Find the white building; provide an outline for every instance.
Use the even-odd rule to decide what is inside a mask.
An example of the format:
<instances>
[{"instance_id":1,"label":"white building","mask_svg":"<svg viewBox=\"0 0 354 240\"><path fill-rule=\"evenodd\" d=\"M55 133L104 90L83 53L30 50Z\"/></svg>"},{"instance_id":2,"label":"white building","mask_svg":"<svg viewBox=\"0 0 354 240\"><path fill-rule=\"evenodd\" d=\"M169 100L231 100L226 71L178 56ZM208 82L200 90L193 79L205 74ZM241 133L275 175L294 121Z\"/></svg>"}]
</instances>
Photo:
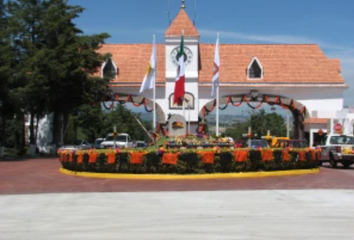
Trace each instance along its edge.
<instances>
[{"instance_id":1,"label":"white building","mask_svg":"<svg viewBox=\"0 0 354 240\"><path fill-rule=\"evenodd\" d=\"M314 141L314 137L319 130L327 132L327 120L342 114L343 104L343 93L348 87L341 75L341 69L339 59L328 59L317 44L220 44L220 105L227 103L237 105L242 101L250 106L256 107L261 103L275 105L281 105L292 113L294 121L295 137L300 139L305 137L309 139L311 146ZM186 78L185 85L186 97L189 101L190 109L191 133L195 132L206 113L213 109L215 99L211 97L212 80L215 44L204 44L200 42L200 35L185 11L182 3L182 8L165 33L165 42L157 45L157 68L156 99L159 125L166 128L169 114L183 114L182 107L172 104L177 68L177 61L176 57L180 43L182 30L185 38L185 50ZM112 78L110 86L116 94L117 99L140 102L145 98L151 108L153 96L152 91L147 91L140 95L139 91L150 57L152 49L152 44L105 44L98 52L103 53L111 53L113 58L103 64L99 75L111 74ZM234 108L236 113L238 107L230 106Z\"/></svg>"},{"instance_id":2,"label":"white building","mask_svg":"<svg viewBox=\"0 0 354 240\"><path fill-rule=\"evenodd\" d=\"M325 130L327 125L327 119L336 117L336 113L343 109L343 92L348 88L341 74L340 63L338 59L328 59L318 45L314 44L220 44L220 90L221 104L232 101L236 104L242 99L245 104L256 106L262 101L282 106L292 112L294 119L295 138L304 138L306 132L312 135L319 128ZM186 13L183 4L181 10L165 33L165 42L157 45L157 87L156 92L158 108L158 121L162 126L166 125L169 114L182 114L182 107L172 104L177 65L176 55L180 43L182 30L184 31L185 43L186 82L185 83L186 97L191 105L190 120L194 131L207 111L212 109L214 100L211 96L211 84L215 45L200 43L200 35ZM114 76L111 82L111 88L122 100L122 96L132 95L135 102L139 102L142 97L153 100L152 91L147 91L139 96L139 90L150 56L152 48L152 44L104 44L99 52L112 54L112 59L104 64L100 70L113 72Z\"/></svg>"}]
</instances>

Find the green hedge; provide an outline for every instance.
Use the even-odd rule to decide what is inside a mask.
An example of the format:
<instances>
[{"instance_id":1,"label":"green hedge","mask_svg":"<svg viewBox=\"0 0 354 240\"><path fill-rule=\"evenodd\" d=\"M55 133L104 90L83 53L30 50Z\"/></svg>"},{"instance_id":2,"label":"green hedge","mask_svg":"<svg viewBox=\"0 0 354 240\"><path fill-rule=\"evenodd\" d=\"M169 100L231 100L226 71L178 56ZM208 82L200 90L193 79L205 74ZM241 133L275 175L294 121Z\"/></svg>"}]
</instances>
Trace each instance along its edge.
<instances>
[{"instance_id":1,"label":"green hedge","mask_svg":"<svg viewBox=\"0 0 354 240\"><path fill-rule=\"evenodd\" d=\"M204 164L201 157L196 151L189 150L180 153L176 166L162 163L162 154L153 151L145 154L143 164L130 164L130 156L129 152L120 152L115 155L115 164L108 164L105 153L100 153L95 163L89 163L89 157L88 153L84 153L83 158L83 163L77 164L78 155L73 155L71 163L69 160L69 154L67 154L65 159L62 163L63 168L74 171L86 172L109 173L128 173L151 174L192 174L215 173L247 172L285 170L298 169L309 169L318 167L318 159L312 159L311 154L306 152L306 161L298 161L298 151L290 151L290 161L282 161L282 150L273 150L273 161L266 162L262 161L261 155L261 151L257 150L250 150L248 153L248 160L244 162L236 162L232 151L222 151L216 154L214 164Z\"/></svg>"}]
</instances>

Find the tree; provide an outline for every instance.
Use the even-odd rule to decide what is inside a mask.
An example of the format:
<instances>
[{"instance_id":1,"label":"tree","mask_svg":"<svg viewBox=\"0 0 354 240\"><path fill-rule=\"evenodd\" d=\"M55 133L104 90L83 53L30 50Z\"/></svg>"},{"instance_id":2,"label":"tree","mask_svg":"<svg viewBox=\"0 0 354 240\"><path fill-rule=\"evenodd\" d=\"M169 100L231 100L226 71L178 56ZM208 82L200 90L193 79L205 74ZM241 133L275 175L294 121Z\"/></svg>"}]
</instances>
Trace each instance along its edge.
<instances>
[{"instance_id":1,"label":"tree","mask_svg":"<svg viewBox=\"0 0 354 240\"><path fill-rule=\"evenodd\" d=\"M270 130L272 136L286 136L286 129L285 122L282 116L276 113L266 113L263 109L258 112L252 112L250 118L245 122L239 122L241 121L236 122L233 128L228 128L225 133L225 135L233 137L234 139L238 139L242 138L242 134L247 133L248 131L248 127L251 126L252 128L252 132L256 134L259 138L266 135L268 130Z\"/></svg>"},{"instance_id":2,"label":"tree","mask_svg":"<svg viewBox=\"0 0 354 240\"><path fill-rule=\"evenodd\" d=\"M34 132L34 116L38 117L46 113L54 112L54 143L63 142L63 137L68 121L69 114L76 111L83 104L100 100L107 94L109 79L104 79L92 76L108 56L98 55L97 50L109 35L105 33L90 36L84 35L82 31L76 27L73 21L83 10L82 6L69 6L66 0L15 0L8 3L10 18L10 27L13 37L13 44L18 48L17 57L20 63L16 69L17 75L16 79L20 86L14 93L20 107L31 114L30 135L30 143L35 145Z\"/></svg>"},{"instance_id":3,"label":"tree","mask_svg":"<svg viewBox=\"0 0 354 240\"><path fill-rule=\"evenodd\" d=\"M9 94L11 85L12 66L13 56L9 34L8 35L9 29L9 23L4 2L3 0L0 0L0 112L1 118L0 133L0 157L3 153L3 148L5 144L5 140L7 135L5 131L8 118L12 118L10 116L12 112L12 106Z\"/></svg>"},{"instance_id":4,"label":"tree","mask_svg":"<svg viewBox=\"0 0 354 240\"><path fill-rule=\"evenodd\" d=\"M242 134L247 133L249 125L249 124L250 123L246 122L237 121L234 126L234 127L226 129L225 134L227 136L229 136L235 139L239 139L243 138Z\"/></svg>"},{"instance_id":5,"label":"tree","mask_svg":"<svg viewBox=\"0 0 354 240\"><path fill-rule=\"evenodd\" d=\"M109 36L105 33L89 36L83 35L81 30L77 28L72 21L77 18L79 14L83 12L83 8L76 6L71 6L67 5L65 0L52 0L47 2L48 9L44 18L44 34L46 50L46 68L49 79L48 104L50 112L54 112L54 143L63 142L63 136L65 131L64 127L68 121L69 114L78 110L81 105L102 100L107 94L109 79L104 79L92 76L99 68L104 60L108 58L108 55L101 55L96 52Z\"/></svg>"},{"instance_id":6,"label":"tree","mask_svg":"<svg viewBox=\"0 0 354 240\"><path fill-rule=\"evenodd\" d=\"M106 116L106 115L100 105L96 106L86 105L82 105L79 109L75 117L73 117L77 122L77 127L81 127L83 132L86 136L86 140L90 142L94 142L95 139L101 137L106 137L107 133L107 132L104 131L104 123Z\"/></svg>"},{"instance_id":7,"label":"tree","mask_svg":"<svg viewBox=\"0 0 354 240\"><path fill-rule=\"evenodd\" d=\"M108 134L113 132L113 126L116 126L118 133L128 133L131 137L131 138L135 140L139 140L146 139L146 134L143 130L141 126L139 125L134 117L134 115L142 122L140 115L136 115L126 108L125 106L118 104L113 110L107 113L105 118L103 131L102 134ZM145 127L147 130L151 130L151 124L146 124L145 122Z\"/></svg>"},{"instance_id":8,"label":"tree","mask_svg":"<svg viewBox=\"0 0 354 240\"><path fill-rule=\"evenodd\" d=\"M45 96L47 84L47 78L45 75L41 66L37 64L38 60L44 54L43 49L43 29L42 25L43 19L42 17L45 10L45 6L41 0L19 0L17 1L9 1L8 6L10 16L9 23L10 32L12 36L13 44L16 49L16 55L17 63L15 67L16 71L15 81L17 86L13 93L13 97L16 101L16 105L17 109L21 109L26 113L30 113L30 144L34 145L36 141L34 131L34 120L37 115L37 119L42 115L43 115L46 108Z\"/></svg>"},{"instance_id":9,"label":"tree","mask_svg":"<svg viewBox=\"0 0 354 240\"><path fill-rule=\"evenodd\" d=\"M252 114L248 122L252 128L252 132L258 134L258 136L264 136L266 135L268 130L270 130L272 136L285 136L286 134L286 127L285 122L282 116L276 113L270 113L266 114L265 110L261 109L260 111Z\"/></svg>"}]
</instances>

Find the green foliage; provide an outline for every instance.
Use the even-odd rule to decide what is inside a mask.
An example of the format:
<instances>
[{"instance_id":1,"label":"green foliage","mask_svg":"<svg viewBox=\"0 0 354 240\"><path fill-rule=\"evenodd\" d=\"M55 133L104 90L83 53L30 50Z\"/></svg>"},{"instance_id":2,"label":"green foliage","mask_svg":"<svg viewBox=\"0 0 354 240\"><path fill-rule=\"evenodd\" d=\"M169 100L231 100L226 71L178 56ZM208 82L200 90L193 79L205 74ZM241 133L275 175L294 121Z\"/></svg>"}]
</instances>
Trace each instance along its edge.
<instances>
[{"instance_id":1,"label":"green foliage","mask_svg":"<svg viewBox=\"0 0 354 240\"><path fill-rule=\"evenodd\" d=\"M8 137L12 135L7 132L8 123L14 118L14 107L10 97L10 93L12 90L12 82L13 66L14 56L11 45L11 39L9 33L9 20L7 14L7 9L5 5L3 0L0 0L0 117L0 146L8 145L7 142Z\"/></svg>"},{"instance_id":2,"label":"green foliage","mask_svg":"<svg viewBox=\"0 0 354 240\"><path fill-rule=\"evenodd\" d=\"M83 104L100 100L107 96L109 79L104 79L92 76L108 56L96 53L109 35L104 33L88 36L75 26L73 22L83 11L82 7L69 5L67 0L14 0L7 3L9 15L7 36L11 36L11 45L17 62L13 67L15 73L12 85L16 86L11 93L17 108L29 113L33 116L39 116L53 112L57 115L65 114L64 118L54 117L61 120L55 122L54 129L55 141L58 141L58 133L63 124L61 119L67 119L67 115L76 111ZM34 137L33 118L30 120L31 142L34 143Z\"/></svg>"},{"instance_id":3,"label":"green foliage","mask_svg":"<svg viewBox=\"0 0 354 240\"><path fill-rule=\"evenodd\" d=\"M253 112L250 117L246 122L241 122L239 121L235 123L234 127L226 129L225 135L232 137L235 139L241 139L243 134L248 132L248 127L251 126L252 128L252 132L259 136L257 137L266 136L268 130L270 130L272 136L286 136L286 127L285 122L282 116L276 113L267 113L262 109L257 112Z\"/></svg>"},{"instance_id":4,"label":"green foliage","mask_svg":"<svg viewBox=\"0 0 354 240\"><path fill-rule=\"evenodd\" d=\"M102 130L102 134L108 134L113 132L113 126L116 126L117 132L120 133L128 133L132 139L137 140L142 140L146 139L146 134L133 116L136 115L129 110L123 105L118 104L109 112L105 113L104 118ZM151 129L151 125L146 125L147 130ZM141 121L140 115L137 115L137 118Z\"/></svg>"},{"instance_id":5,"label":"green foliage","mask_svg":"<svg viewBox=\"0 0 354 240\"><path fill-rule=\"evenodd\" d=\"M133 140L139 140L148 142L152 141L143 130L134 117L135 115L140 120L147 130L151 130L151 123L142 120L139 115L136 115L123 105L118 105L109 111L104 111L100 105L93 106L85 104L78 108L70 117L68 131L65 138L65 142L69 140L80 139L85 139L92 143L98 138L103 138L112 133L113 131L113 126L117 126L117 132L122 133L128 133ZM158 143L157 146L161 144L163 145L166 140L165 138L164 141Z\"/></svg>"},{"instance_id":6,"label":"green foliage","mask_svg":"<svg viewBox=\"0 0 354 240\"><path fill-rule=\"evenodd\" d=\"M96 138L104 137L107 135L104 131L104 123L106 116L106 115L100 106L96 106L94 107L90 105L83 105L77 110L75 115L72 115L72 117L76 123L78 128L82 129L83 134L86 136L85 139L92 143L93 143Z\"/></svg>"}]
</instances>

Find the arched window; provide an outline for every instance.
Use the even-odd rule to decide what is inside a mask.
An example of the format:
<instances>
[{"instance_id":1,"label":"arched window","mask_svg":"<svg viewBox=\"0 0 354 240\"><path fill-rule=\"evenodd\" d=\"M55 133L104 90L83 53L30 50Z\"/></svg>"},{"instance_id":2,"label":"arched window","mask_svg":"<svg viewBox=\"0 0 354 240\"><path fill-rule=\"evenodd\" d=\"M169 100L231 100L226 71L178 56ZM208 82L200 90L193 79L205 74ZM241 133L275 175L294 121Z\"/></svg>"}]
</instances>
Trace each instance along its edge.
<instances>
[{"instance_id":1,"label":"arched window","mask_svg":"<svg viewBox=\"0 0 354 240\"><path fill-rule=\"evenodd\" d=\"M262 79L263 77L263 68L258 59L256 58L258 57L254 57L251 61L248 67L247 73L248 75L248 79Z\"/></svg>"},{"instance_id":2,"label":"arched window","mask_svg":"<svg viewBox=\"0 0 354 240\"><path fill-rule=\"evenodd\" d=\"M104 64L102 67L102 77L111 79L116 79L117 75L117 67L113 61L112 59L108 59Z\"/></svg>"},{"instance_id":3,"label":"arched window","mask_svg":"<svg viewBox=\"0 0 354 240\"><path fill-rule=\"evenodd\" d=\"M193 110L195 106L195 98L193 94L191 93L185 92L184 99L185 97L184 105L185 103L185 109L191 108L189 109ZM172 93L169 98L169 108L172 109L182 109L182 102L178 103L179 104L174 104L174 94Z\"/></svg>"}]
</instances>

